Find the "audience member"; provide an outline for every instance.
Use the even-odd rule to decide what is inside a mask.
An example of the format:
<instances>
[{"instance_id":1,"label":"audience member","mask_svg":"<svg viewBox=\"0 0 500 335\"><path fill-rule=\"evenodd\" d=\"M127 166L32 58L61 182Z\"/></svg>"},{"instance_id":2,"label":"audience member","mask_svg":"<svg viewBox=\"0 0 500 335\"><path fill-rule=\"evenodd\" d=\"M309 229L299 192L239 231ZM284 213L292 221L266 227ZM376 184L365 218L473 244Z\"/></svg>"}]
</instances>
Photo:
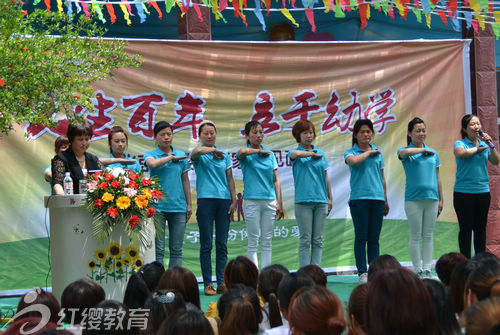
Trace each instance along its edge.
<instances>
[{"instance_id":1,"label":"audience member","mask_svg":"<svg viewBox=\"0 0 500 335\"><path fill-rule=\"evenodd\" d=\"M357 285L352 291L348 303L348 319L350 324L349 331L349 335L367 335L366 322L366 304L368 289L368 283Z\"/></svg>"},{"instance_id":2,"label":"audience member","mask_svg":"<svg viewBox=\"0 0 500 335\"><path fill-rule=\"evenodd\" d=\"M23 295L18 304L15 321L25 318L30 317L36 317L49 318L48 321L53 323L57 323L59 319L60 306L58 301L56 297L51 293L47 292L40 288L36 288ZM41 307L34 307L34 311L29 308L34 305L43 305L48 308L47 312L41 313ZM50 313L47 315L46 313Z\"/></svg>"},{"instance_id":3,"label":"audience member","mask_svg":"<svg viewBox=\"0 0 500 335\"><path fill-rule=\"evenodd\" d=\"M467 281L469 276L478 265L478 262L468 259L456 265L451 274L450 281L450 292L452 308L459 318L466 306L466 293Z\"/></svg>"},{"instance_id":4,"label":"audience member","mask_svg":"<svg viewBox=\"0 0 500 335\"><path fill-rule=\"evenodd\" d=\"M423 279L423 281L428 290L432 300L437 321L438 329L437 335L457 335L461 334L461 330L454 312L452 308L448 289L441 283L432 279Z\"/></svg>"},{"instance_id":5,"label":"audience member","mask_svg":"<svg viewBox=\"0 0 500 335\"><path fill-rule=\"evenodd\" d=\"M466 335L483 335L498 334L498 325L500 318L500 297L491 297L473 304L464 311L465 321Z\"/></svg>"},{"instance_id":6,"label":"audience member","mask_svg":"<svg viewBox=\"0 0 500 335\"><path fill-rule=\"evenodd\" d=\"M201 310L199 289L196 277L191 271L183 267L179 266L174 266L165 271L161 277L158 283L158 289L174 289L181 293L186 303L190 303Z\"/></svg>"},{"instance_id":7,"label":"audience member","mask_svg":"<svg viewBox=\"0 0 500 335\"><path fill-rule=\"evenodd\" d=\"M12 324L2 335L19 335L26 334L35 335L39 335L46 330L56 328L58 324L51 322L47 322L47 320L43 320L40 316L32 316L28 317L19 319Z\"/></svg>"},{"instance_id":8,"label":"audience member","mask_svg":"<svg viewBox=\"0 0 500 335\"><path fill-rule=\"evenodd\" d=\"M80 330L80 324L83 318L82 314L87 312L89 308L92 308L105 299L105 293L102 287L98 284L86 278L83 278L70 284L64 289L61 298L61 306L65 311L65 321ZM71 332L77 333L79 331L77 330Z\"/></svg>"},{"instance_id":9,"label":"audience member","mask_svg":"<svg viewBox=\"0 0 500 335\"><path fill-rule=\"evenodd\" d=\"M266 267L260 271L257 291L264 301L264 305L262 309L263 313L263 319L259 327L261 332L267 329L280 326L283 324L278 302L277 293L278 287L283 277L289 274L288 269L282 265L278 264L274 264Z\"/></svg>"},{"instance_id":10,"label":"audience member","mask_svg":"<svg viewBox=\"0 0 500 335\"><path fill-rule=\"evenodd\" d=\"M221 321L219 333L221 335L252 335L258 333L260 323L262 319L262 313L259 298L255 289L241 284L230 287L228 291L221 296L217 304Z\"/></svg>"},{"instance_id":11,"label":"audience member","mask_svg":"<svg viewBox=\"0 0 500 335\"><path fill-rule=\"evenodd\" d=\"M307 275L316 283L314 284L320 285L326 287L327 285L327 276L323 269L319 266L315 264L310 264L300 268L298 271Z\"/></svg>"},{"instance_id":12,"label":"audience member","mask_svg":"<svg viewBox=\"0 0 500 335\"><path fill-rule=\"evenodd\" d=\"M175 311L187 308L186 307L185 302L181 294L175 290L162 290L164 289L155 291L149 296L144 305L144 309L149 311L148 321L146 329L141 331L141 335L155 335L158 331L163 321L168 319Z\"/></svg>"},{"instance_id":13,"label":"audience member","mask_svg":"<svg viewBox=\"0 0 500 335\"><path fill-rule=\"evenodd\" d=\"M131 275L128 281L123 300L124 305L131 309L141 308L150 294L156 287L165 270L162 264L156 261L144 265L135 273Z\"/></svg>"},{"instance_id":14,"label":"audience member","mask_svg":"<svg viewBox=\"0 0 500 335\"><path fill-rule=\"evenodd\" d=\"M172 314L171 317L164 321L160 329L157 334L160 335L214 335L213 329L208 320L203 315L201 311L192 309L194 310L179 310Z\"/></svg>"},{"instance_id":15,"label":"audience member","mask_svg":"<svg viewBox=\"0 0 500 335\"><path fill-rule=\"evenodd\" d=\"M464 255L458 252L451 252L443 255L439 258L435 266L435 269L439 279L445 286L449 287L451 274L454 268L460 263L468 259Z\"/></svg>"},{"instance_id":16,"label":"audience member","mask_svg":"<svg viewBox=\"0 0 500 335\"><path fill-rule=\"evenodd\" d=\"M475 303L475 302L483 300L491 296L500 296L500 264L497 260L489 259L481 262L470 274L467 281L467 285L466 296L467 296L466 305L468 306Z\"/></svg>"},{"instance_id":17,"label":"audience member","mask_svg":"<svg viewBox=\"0 0 500 335\"><path fill-rule=\"evenodd\" d=\"M88 326L84 327L82 331L82 335L134 335L138 334L138 330L134 326L129 320L129 309L123 304L114 300L104 300L95 306L95 309L103 312L101 313L97 313L97 318L92 318L92 327Z\"/></svg>"},{"instance_id":18,"label":"audience member","mask_svg":"<svg viewBox=\"0 0 500 335\"><path fill-rule=\"evenodd\" d=\"M368 274L368 281L372 280L376 274L384 270L396 269L401 268L401 265L394 256L386 254L379 256L375 258L369 263Z\"/></svg>"}]
</instances>

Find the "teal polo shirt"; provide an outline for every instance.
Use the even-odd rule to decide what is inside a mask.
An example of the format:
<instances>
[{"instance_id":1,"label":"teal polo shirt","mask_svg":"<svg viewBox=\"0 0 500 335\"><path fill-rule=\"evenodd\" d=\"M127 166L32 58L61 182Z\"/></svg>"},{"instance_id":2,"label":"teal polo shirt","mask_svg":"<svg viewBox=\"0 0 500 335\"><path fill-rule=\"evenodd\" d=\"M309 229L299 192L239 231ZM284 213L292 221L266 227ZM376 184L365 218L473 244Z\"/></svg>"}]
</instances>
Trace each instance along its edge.
<instances>
[{"instance_id":1,"label":"teal polo shirt","mask_svg":"<svg viewBox=\"0 0 500 335\"><path fill-rule=\"evenodd\" d=\"M424 144L425 149L432 151L435 155L425 155L421 153L415 155L411 155L402 160L400 156L401 151L408 148L416 148L411 142L409 146L399 149L397 153L398 157L401 161L406 175L405 196L405 201L414 201L430 199L431 200L439 200L438 183L437 173L436 169L441 165L437 152L433 149Z\"/></svg>"},{"instance_id":2,"label":"teal polo shirt","mask_svg":"<svg viewBox=\"0 0 500 335\"><path fill-rule=\"evenodd\" d=\"M142 169L141 165L140 164L137 160L133 159L128 155L124 153L125 159L132 160L136 161L135 162L134 164L124 165L126 164L116 163L110 164L106 166L109 169L120 168L124 169L128 169L136 173L139 173ZM110 158L115 158L113 154L111 153L109 157Z\"/></svg>"},{"instance_id":3,"label":"teal polo shirt","mask_svg":"<svg viewBox=\"0 0 500 335\"><path fill-rule=\"evenodd\" d=\"M457 164L456 178L454 186L454 192L467 193L486 193L490 191L489 184L489 177L487 163L491 153L490 149L485 142L480 140L480 146L482 147L486 146L487 149L466 158L460 158L456 157L456 166ZM474 142L467 138L455 141L454 148L461 147L467 149L474 148L475 146Z\"/></svg>"},{"instance_id":4,"label":"teal polo shirt","mask_svg":"<svg viewBox=\"0 0 500 335\"><path fill-rule=\"evenodd\" d=\"M204 154L199 156L196 160L191 160L196 173L196 182L197 198L199 199L204 198L231 199L231 196L227 180L226 171L232 168L232 161L227 151L223 151L224 155L223 159L215 159L212 154Z\"/></svg>"},{"instance_id":5,"label":"teal polo shirt","mask_svg":"<svg viewBox=\"0 0 500 335\"><path fill-rule=\"evenodd\" d=\"M163 194L163 198L155 206L156 209L162 212L187 212L186 201L181 177L184 172L188 172L191 168L187 158L176 162L172 161L154 169L150 167L150 177L159 178ZM145 162L150 157L156 159L170 156L157 146L155 150L147 152L144 155ZM186 156L186 153L171 146L173 156Z\"/></svg>"},{"instance_id":6,"label":"teal polo shirt","mask_svg":"<svg viewBox=\"0 0 500 335\"><path fill-rule=\"evenodd\" d=\"M383 181L381 171L384 167L384 162L382 154L379 154L375 156L370 156L360 164L353 166L349 165L350 173L350 185L351 189L350 196L350 200L359 200L363 199L370 200L380 200L385 201ZM358 145L354 144L352 148L344 152L344 162L348 156L352 155L356 156L365 152L364 150L360 149ZM372 150L380 150L375 145L370 144Z\"/></svg>"},{"instance_id":7,"label":"teal polo shirt","mask_svg":"<svg viewBox=\"0 0 500 335\"><path fill-rule=\"evenodd\" d=\"M267 156L261 156L257 154L248 155L239 160L243 175L244 189L244 199L267 199L271 200L276 199L276 195L274 185L275 180L274 176L274 172L278 167L274 153L263 146L261 146L261 150L271 153Z\"/></svg>"},{"instance_id":8,"label":"teal polo shirt","mask_svg":"<svg viewBox=\"0 0 500 335\"><path fill-rule=\"evenodd\" d=\"M312 145L313 150L309 150L303 147L299 144L297 148L289 151L288 155L292 163L295 191L295 203L313 202L324 203L328 203L328 193L327 184L325 176L325 171L329 166L328 162L323 151ZM291 153L298 150L301 151L313 151L324 156L319 159L316 159L312 157L298 158L294 160L291 159Z\"/></svg>"}]
</instances>

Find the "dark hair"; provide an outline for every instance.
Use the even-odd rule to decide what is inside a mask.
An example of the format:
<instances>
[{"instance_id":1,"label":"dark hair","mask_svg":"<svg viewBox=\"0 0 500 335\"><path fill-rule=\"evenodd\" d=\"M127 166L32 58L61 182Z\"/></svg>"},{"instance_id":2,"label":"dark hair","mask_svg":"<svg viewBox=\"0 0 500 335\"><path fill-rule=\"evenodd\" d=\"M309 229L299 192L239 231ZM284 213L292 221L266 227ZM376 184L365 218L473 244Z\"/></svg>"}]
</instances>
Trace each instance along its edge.
<instances>
[{"instance_id":1,"label":"dark hair","mask_svg":"<svg viewBox=\"0 0 500 335\"><path fill-rule=\"evenodd\" d=\"M438 260L435 266L436 272L441 282L446 286L450 286L450 277L452 272L456 265L463 261L467 260L467 257L460 253L456 252L451 252L442 255Z\"/></svg>"},{"instance_id":2,"label":"dark hair","mask_svg":"<svg viewBox=\"0 0 500 335\"><path fill-rule=\"evenodd\" d=\"M254 121L254 120L247 122L245 125L244 131L247 137L249 135L252 129L258 126L261 126L262 128L262 124L259 121ZM250 144L249 140L247 140L247 145Z\"/></svg>"},{"instance_id":3,"label":"dark hair","mask_svg":"<svg viewBox=\"0 0 500 335\"><path fill-rule=\"evenodd\" d=\"M66 322L74 324L80 324L83 318L82 313L85 309L92 308L105 299L105 293L103 288L97 283L86 278L83 278L79 280L71 283L64 289L61 298L61 307L66 310L70 309L74 309L73 315L69 314L66 314Z\"/></svg>"},{"instance_id":4,"label":"dark hair","mask_svg":"<svg viewBox=\"0 0 500 335\"><path fill-rule=\"evenodd\" d=\"M170 128L173 129L172 125L169 123L165 121L160 121L156 123L153 129L153 133L155 138L159 132L166 128Z\"/></svg>"},{"instance_id":5,"label":"dark hair","mask_svg":"<svg viewBox=\"0 0 500 335\"><path fill-rule=\"evenodd\" d=\"M123 303L129 308L132 309L141 308L152 291L157 287L158 283L164 272L164 266L159 262L155 261L144 265L135 273L131 275L127 283L127 286L125 290Z\"/></svg>"},{"instance_id":6,"label":"dark hair","mask_svg":"<svg viewBox=\"0 0 500 335\"><path fill-rule=\"evenodd\" d=\"M112 154L111 144L113 135L117 133L123 133L126 139L127 146L128 144L128 137L126 133L122 127L120 126L113 126L108 134L108 143L110 151Z\"/></svg>"},{"instance_id":7,"label":"dark hair","mask_svg":"<svg viewBox=\"0 0 500 335\"><path fill-rule=\"evenodd\" d=\"M41 317L37 317L31 316L32 317L23 318L16 321L12 324L9 327L2 335L14 335L25 334L32 330L40 325L40 323L44 322ZM53 322L49 322L39 330L35 332L29 334L35 335L39 335L46 330L57 328L59 326Z\"/></svg>"},{"instance_id":8,"label":"dark hair","mask_svg":"<svg viewBox=\"0 0 500 335\"><path fill-rule=\"evenodd\" d=\"M476 253L471 259L480 263L482 263L486 261L492 260L500 264L500 260L496 255L489 252L478 252L480 253Z\"/></svg>"},{"instance_id":9,"label":"dark hair","mask_svg":"<svg viewBox=\"0 0 500 335\"><path fill-rule=\"evenodd\" d=\"M162 335L214 335L213 329L209 322L200 310L178 310L172 314L169 318L165 320L157 334Z\"/></svg>"},{"instance_id":10,"label":"dark hair","mask_svg":"<svg viewBox=\"0 0 500 335\"><path fill-rule=\"evenodd\" d=\"M143 335L155 335L160 328L162 322L170 317L176 310L183 310L187 307L181 294L175 290L156 290L149 296L144 305L144 309L149 310L148 322L145 331L142 332Z\"/></svg>"},{"instance_id":11,"label":"dark hair","mask_svg":"<svg viewBox=\"0 0 500 335\"><path fill-rule=\"evenodd\" d=\"M54 143L54 149L56 154L60 151L61 147L66 146L68 146L70 143L67 137L63 135L62 135L57 138L56 139Z\"/></svg>"},{"instance_id":12,"label":"dark hair","mask_svg":"<svg viewBox=\"0 0 500 335\"><path fill-rule=\"evenodd\" d=\"M469 307L464 311L466 334L470 335L497 334L499 330L498 325L500 318L500 297L493 297L477 302Z\"/></svg>"},{"instance_id":13,"label":"dark hair","mask_svg":"<svg viewBox=\"0 0 500 335\"><path fill-rule=\"evenodd\" d=\"M300 143L300 134L305 131L310 130L312 130L315 138L316 136L314 124L311 121L307 120L300 120L293 126L292 130L292 134L294 138L295 138L297 143Z\"/></svg>"},{"instance_id":14,"label":"dark hair","mask_svg":"<svg viewBox=\"0 0 500 335\"><path fill-rule=\"evenodd\" d=\"M51 293L39 288L36 288L23 295L17 306L17 313L30 306L35 305L44 305L48 307L50 311L50 317L49 322L57 323L59 319L60 306L58 302L56 297ZM15 319L16 321L24 318L31 317L42 317L42 314L37 310L33 310L20 315Z\"/></svg>"},{"instance_id":15,"label":"dark hair","mask_svg":"<svg viewBox=\"0 0 500 335\"><path fill-rule=\"evenodd\" d=\"M478 300L483 300L491 296L500 296L500 264L495 260L487 260L479 264L470 274L467 281L467 293L470 288L471 293L475 294Z\"/></svg>"},{"instance_id":16,"label":"dark hair","mask_svg":"<svg viewBox=\"0 0 500 335\"><path fill-rule=\"evenodd\" d=\"M356 137L359 132L361 128L361 127L365 125L369 127L369 128L374 134L374 129L372 121L369 119L358 119L355 123L353 127L352 141L352 145L357 144L357 139Z\"/></svg>"},{"instance_id":17,"label":"dark hair","mask_svg":"<svg viewBox=\"0 0 500 335\"><path fill-rule=\"evenodd\" d=\"M82 335L100 335L104 334L109 335L132 335L136 334L138 329L134 327L129 327L129 311L127 307L118 301L112 300L104 300L95 306L96 310L103 310L96 319L92 319L92 327L84 327L82 331Z\"/></svg>"},{"instance_id":18,"label":"dark hair","mask_svg":"<svg viewBox=\"0 0 500 335\"><path fill-rule=\"evenodd\" d=\"M489 333L487 334L490 335L500 335L500 323L498 323L491 328Z\"/></svg>"},{"instance_id":19,"label":"dark hair","mask_svg":"<svg viewBox=\"0 0 500 335\"><path fill-rule=\"evenodd\" d=\"M369 263L368 274L368 281L370 281L380 272L384 270L396 269L401 268L401 265L395 257L391 255L385 254L379 256L375 258Z\"/></svg>"},{"instance_id":20,"label":"dark hair","mask_svg":"<svg viewBox=\"0 0 500 335\"><path fill-rule=\"evenodd\" d=\"M289 274L289 272L287 268L280 264L274 264L263 268L259 275L257 291L264 301L264 302L268 302L269 310L268 318L271 328L279 326L283 324L279 308L277 296L277 289L283 277Z\"/></svg>"},{"instance_id":21,"label":"dark hair","mask_svg":"<svg viewBox=\"0 0 500 335\"><path fill-rule=\"evenodd\" d=\"M460 134L462 138L463 139L467 137L466 129L469 123L472 119L474 117L479 117L477 116L478 115L468 114L464 116L463 117L461 120L461 127Z\"/></svg>"},{"instance_id":22,"label":"dark hair","mask_svg":"<svg viewBox=\"0 0 500 335\"><path fill-rule=\"evenodd\" d=\"M201 309L200 300L199 289L196 277L189 269L184 268L180 266L175 266L165 271L161 277L158 283L158 289L174 289L180 292L183 296L186 302L191 303L199 309Z\"/></svg>"},{"instance_id":23,"label":"dark hair","mask_svg":"<svg viewBox=\"0 0 500 335\"><path fill-rule=\"evenodd\" d=\"M206 126L210 126L214 127L214 128L216 132L216 127L214 123L208 120L205 120L201 122L198 127L198 135L201 135L202 128Z\"/></svg>"},{"instance_id":24,"label":"dark hair","mask_svg":"<svg viewBox=\"0 0 500 335\"><path fill-rule=\"evenodd\" d=\"M257 333L259 329L259 324L262 320L262 313L260 305L260 301L255 289L241 284L230 287L229 290L221 296L217 304L218 309L221 322L219 333L221 335L232 335L236 334L247 335L251 335Z\"/></svg>"},{"instance_id":25,"label":"dark hair","mask_svg":"<svg viewBox=\"0 0 500 335\"><path fill-rule=\"evenodd\" d=\"M307 275L316 283L314 284L320 285L326 287L327 285L327 276L323 269L319 266L315 264L310 264L300 268L297 272L299 272Z\"/></svg>"},{"instance_id":26,"label":"dark hair","mask_svg":"<svg viewBox=\"0 0 500 335\"><path fill-rule=\"evenodd\" d=\"M236 258L229 261L226 266L224 270L224 281L228 288L229 288L237 284L243 284L257 290L258 276L258 270L256 266L248 257L242 256L237 256Z\"/></svg>"},{"instance_id":27,"label":"dark hair","mask_svg":"<svg viewBox=\"0 0 500 335\"><path fill-rule=\"evenodd\" d=\"M344 317L344 313L342 303L336 295L325 287L319 285L315 285L310 287L304 287L298 290L292 297L288 313L288 319L290 327L301 334L330 335L341 335L347 325Z\"/></svg>"},{"instance_id":28,"label":"dark hair","mask_svg":"<svg viewBox=\"0 0 500 335\"><path fill-rule=\"evenodd\" d=\"M66 134L70 144L74 141L75 137L79 136L88 135L91 139L93 135L93 131L92 126L89 122L85 121L83 123L77 124L69 124L67 130L67 134Z\"/></svg>"},{"instance_id":29,"label":"dark hair","mask_svg":"<svg viewBox=\"0 0 500 335\"><path fill-rule=\"evenodd\" d=\"M366 321L368 333L372 335L403 334L408 335L434 335L437 331L437 322L430 295L420 278L410 271L401 267L397 269L383 271L377 274L374 279L370 282L368 290L366 310Z\"/></svg>"},{"instance_id":30,"label":"dark hair","mask_svg":"<svg viewBox=\"0 0 500 335\"><path fill-rule=\"evenodd\" d=\"M366 304L368 289L368 283L364 283L356 286L351 292L350 297L348 303L348 316L349 320L352 316L356 320L360 327L365 333L367 332L366 327Z\"/></svg>"},{"instance_id":31,"label":"dark hair","mask_svg":"<svg viewBox=\"0 0 500 335\"><path fill-rule=\"evenodd\" d=\"M450 289L451 301L453 309L455 313L461 313L464 309L466 305L466 290L467 280L469 276L478 265L478 262L468 259L456 265L452 272L450 279Z\"/></svg>"},{"instance_id":32,"label":"dark hair","mask_svg":"<svg viewBox=\"0 0 500 335\"><path fill-rule=\"evenodd\" d=\"M408 133L412 132L415 126L415 125L420 124L424 124L425 126L425 122L420 118L418 117L414 117L408 124ZM411 142L411 137L407 135L407 144L409 145Z\"/></svg>"},{"instance_id":33,"label":"dark hair","mask_svg":"<svg viewBox=\"0 0 500 335\"><path fill-rule=\"evenodd\" d=\"M281 310L285 316L288 312L289 305L292 297L295 292L302 287L307 286L314 286L314 281L310 277L302 273L296 273L291 273L285 276L281 281L278 287L278 298Z\"/></svg>"},{"instance_id":34,"label":"dark hair","mask_svg":"<svg viewBox=\"0 0 500 335\"><path fill-rule=\"evenodd\" d=\"M423 279L423 282L430 294L434 307L437 323L438 330L437 335L443 335L460 334L460 327L457 321L455 314L452 309L450 297L448 289L444 285L437 281L432 279Z\"/></svg>"}]
</instances>

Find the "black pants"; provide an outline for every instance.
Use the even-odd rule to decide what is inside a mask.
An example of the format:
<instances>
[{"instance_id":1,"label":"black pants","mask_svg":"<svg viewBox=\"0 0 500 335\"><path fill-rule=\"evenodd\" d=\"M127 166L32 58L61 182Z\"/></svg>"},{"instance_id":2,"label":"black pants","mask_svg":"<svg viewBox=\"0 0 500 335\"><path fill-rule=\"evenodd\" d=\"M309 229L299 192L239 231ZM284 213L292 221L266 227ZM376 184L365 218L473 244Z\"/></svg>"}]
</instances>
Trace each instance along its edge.
<instances>
[{"instance_id":1,"label":"black pants","mask_svg":"<svg viewBox=\"0 0 500 335\"><path fill-rule=\"evenodd\" d=\"M471 257L471 242L472 232L474 232L474 249L475 253L485 252L486 246L486 227L490 202L491 198L490 193L480 193L478 194L454 192L453 204L458 220L460 229L458 239L460 251L463 255L469 258Z\"/></svg>"}]
</instances>

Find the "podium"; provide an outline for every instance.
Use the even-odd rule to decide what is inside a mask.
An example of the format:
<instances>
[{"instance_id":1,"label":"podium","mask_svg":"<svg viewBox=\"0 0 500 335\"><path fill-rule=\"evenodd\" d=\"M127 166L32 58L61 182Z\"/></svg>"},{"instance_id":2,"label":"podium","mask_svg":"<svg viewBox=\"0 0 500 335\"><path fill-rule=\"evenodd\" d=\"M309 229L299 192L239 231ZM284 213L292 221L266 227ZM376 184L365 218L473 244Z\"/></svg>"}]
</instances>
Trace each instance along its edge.
<instances>
[{"instance_id":1,"label":"podium","mask_svg":"<svg viewBox=\"0 0 500 335\"><path fill-rule=\"evenodd\" d=\"M120 225L116 226L109 239L104 242L95 239L93 235L92 217L85 207L85 195L68 195L46 196L44 200L45 207L49 209L50 217L50 240L52 283L52 292L60 302L63 290L70 283L83 278L91 279L101 285L105 291L107 299L112 299L122 302L126 286L129 278L140 266L155 260L155 232L153 223L147 225L147 246L140 245L136 246L131 245L129 236L123 232Z\"/></svg>"}]
</instances>

